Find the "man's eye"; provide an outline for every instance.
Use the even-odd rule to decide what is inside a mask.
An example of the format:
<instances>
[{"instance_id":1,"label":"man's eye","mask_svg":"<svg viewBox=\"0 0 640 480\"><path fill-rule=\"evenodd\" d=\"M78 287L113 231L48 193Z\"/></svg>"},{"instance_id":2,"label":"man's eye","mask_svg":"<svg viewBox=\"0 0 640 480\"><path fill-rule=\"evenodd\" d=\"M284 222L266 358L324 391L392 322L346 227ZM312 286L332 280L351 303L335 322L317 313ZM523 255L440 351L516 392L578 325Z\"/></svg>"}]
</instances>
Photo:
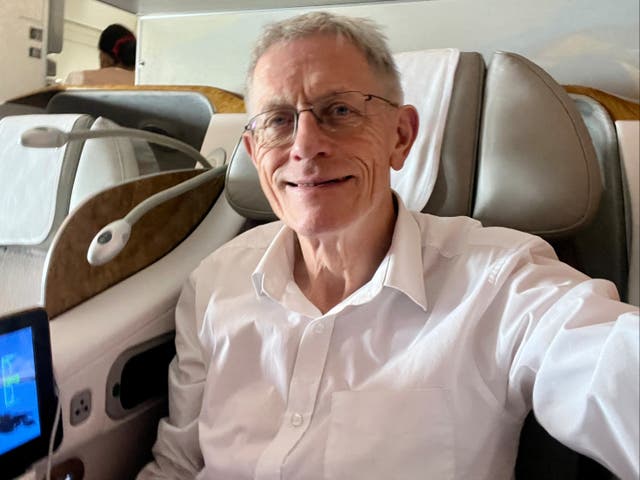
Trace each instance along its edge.
<instances>
[{"instance_id":1,"label":"man's eye","mask_svg":"<svg viewBox=\"0 0 640 480\"><path fill-rule=\"evenodd\" d=\"M351 106L345 103L336 103L331 105L326 108L325 113L329 116L333 118L347 118L358 114L357 110Z\"/></svg>"},{"instance_id":2,"label":"man's eye","mask_svg":"<svg viewBox=\"0 0 640 480\"><path fill-rule=\"evenodd\" d=\"M291 125L293 121L293 115L289 112L274 112L265 116L263 124L263 128L282 128Z\"/></svg>"}]
</instances>

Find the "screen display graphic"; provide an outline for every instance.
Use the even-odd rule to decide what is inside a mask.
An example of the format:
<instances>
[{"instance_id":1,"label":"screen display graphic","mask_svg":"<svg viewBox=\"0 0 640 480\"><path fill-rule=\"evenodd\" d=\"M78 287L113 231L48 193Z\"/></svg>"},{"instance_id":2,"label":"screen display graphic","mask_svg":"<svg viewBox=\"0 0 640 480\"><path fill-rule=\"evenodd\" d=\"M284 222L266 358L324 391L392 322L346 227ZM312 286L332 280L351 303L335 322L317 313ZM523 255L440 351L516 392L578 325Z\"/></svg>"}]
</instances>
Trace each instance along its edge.
<instances>
[{"instance_id":1,"label":"screen display graphic","mask_svg":"<svg viewBox=\"0 0 640 480\"><path fill-rule=\"evenodd\" d=\"M26 327L0 336L0 455L39 436L41 431L35 371L35 362L31 327Z\"/></svg>"}]
</instances>

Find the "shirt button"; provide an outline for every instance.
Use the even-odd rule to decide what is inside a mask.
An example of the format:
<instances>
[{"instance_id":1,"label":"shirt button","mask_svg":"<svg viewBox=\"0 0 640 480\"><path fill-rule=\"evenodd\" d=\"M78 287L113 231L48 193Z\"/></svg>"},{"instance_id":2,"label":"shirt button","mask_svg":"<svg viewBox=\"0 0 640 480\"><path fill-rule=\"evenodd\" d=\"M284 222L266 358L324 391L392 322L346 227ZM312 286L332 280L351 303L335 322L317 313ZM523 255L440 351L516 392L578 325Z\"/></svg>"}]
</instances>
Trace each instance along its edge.
<instances>
[{"instance_id":1,"label":"shirt button","mask_svg":"<svg viewBox=\"0 0 640 480\"><path fill-rule=\"evenodd\" d=\"M298 427L302 425L303 423L303 417L301 414L297 413L293 413L291 417L291 423L294 427Z\"/></svg>"},{"instance_id":2,"label":"shirt button","mask_svg":"<svg viewBox=\"0 0 640 480\"><path fill-rule=\"evenodd\" d=\"M317 334L322 334L325 330L325 325L322 323L317 323L314 328L314 332Z\"/></svg>"}]
</instances>

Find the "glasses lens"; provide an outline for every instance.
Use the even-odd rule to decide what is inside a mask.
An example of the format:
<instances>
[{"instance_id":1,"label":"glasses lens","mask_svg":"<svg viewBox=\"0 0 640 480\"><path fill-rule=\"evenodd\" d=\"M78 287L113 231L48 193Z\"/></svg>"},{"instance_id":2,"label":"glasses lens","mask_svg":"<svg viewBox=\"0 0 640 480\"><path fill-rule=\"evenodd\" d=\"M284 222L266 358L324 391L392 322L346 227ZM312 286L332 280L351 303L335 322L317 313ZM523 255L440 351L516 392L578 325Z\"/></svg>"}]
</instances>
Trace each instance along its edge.
<instances>
[{"instance_id":1,"label":"glasses lens","mask_svg":"<svg viewBox=\"0 0 640 480\"><path fill-rule=\"evenodd\" d=\"M366 103L365 98L361 93L355 92L347 92L333 95L316 102L313 109L316 115L323 127L332 131L348 130L361 125L366 114Z\"/></svg>"},{"instance_id":2,"label":"glasses lens","mask_svg":"<svg viewBox=\"0 0 640 480\"><path fill-rule=\"evenodd\" d=\"M291 109L279 109L265 112L254 117L250 125L251 130L257 143L264 146L273 146L282 144L287 142L292 138L295 125L296 111Z\"/></svg>"}]
</instances>

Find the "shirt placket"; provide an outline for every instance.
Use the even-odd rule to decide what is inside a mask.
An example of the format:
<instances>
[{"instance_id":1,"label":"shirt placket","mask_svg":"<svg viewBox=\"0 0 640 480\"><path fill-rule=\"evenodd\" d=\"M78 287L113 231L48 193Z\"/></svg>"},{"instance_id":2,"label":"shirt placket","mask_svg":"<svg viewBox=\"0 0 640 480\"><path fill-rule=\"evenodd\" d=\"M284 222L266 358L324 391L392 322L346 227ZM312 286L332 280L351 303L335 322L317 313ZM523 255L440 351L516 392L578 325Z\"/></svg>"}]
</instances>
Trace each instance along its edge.
<instances>
[{"instance_id":1,"label":"shirt placket","mask_svg":"<svg viewBox=\"0 0 640 480\"><path fill-rule=\"evenodd\" d=\"M281 480L283 467L287 457L309 427L316 403L319 386L323 373L329 348L334 322L334 316L317 319L309 323L304 330L299 346L290 383L286 410L283 415L281 425L274 439L267 447L261 456L256 467L256 480Z\"/></svg>"}]
</instances>

